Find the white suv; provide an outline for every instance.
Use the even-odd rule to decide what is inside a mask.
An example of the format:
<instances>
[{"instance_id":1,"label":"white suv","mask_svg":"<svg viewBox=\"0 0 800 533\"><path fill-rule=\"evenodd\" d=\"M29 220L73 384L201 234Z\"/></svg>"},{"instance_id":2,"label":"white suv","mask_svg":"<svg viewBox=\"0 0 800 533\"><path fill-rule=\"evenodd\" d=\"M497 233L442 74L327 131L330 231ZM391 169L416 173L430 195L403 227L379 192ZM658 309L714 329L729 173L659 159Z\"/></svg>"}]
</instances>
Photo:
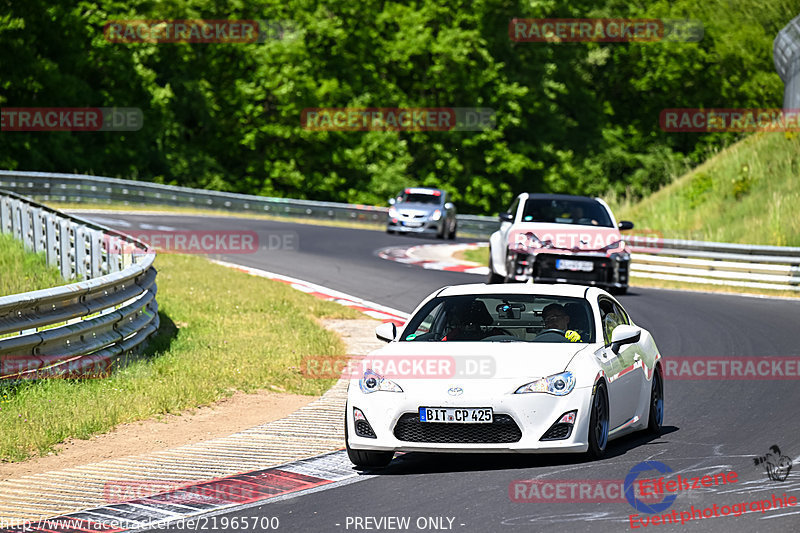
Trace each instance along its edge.
<instances>
[{"instance_id":1,"label":"white suv","mask_svg":"<svg viewBox=\"0 0 800 533\"><path fill-rule=\"evenodd\" d=\"M619 294L626 292L628 284L630 252L619 230L633 230L633 222L622 221L618 224L608 205L601 199L582 196L522 193L516 198L507 212L500 214L501 228L490 236L489 283L534 281L547 283L564 282L599 286Z\"/></svg>"}]
</instances>

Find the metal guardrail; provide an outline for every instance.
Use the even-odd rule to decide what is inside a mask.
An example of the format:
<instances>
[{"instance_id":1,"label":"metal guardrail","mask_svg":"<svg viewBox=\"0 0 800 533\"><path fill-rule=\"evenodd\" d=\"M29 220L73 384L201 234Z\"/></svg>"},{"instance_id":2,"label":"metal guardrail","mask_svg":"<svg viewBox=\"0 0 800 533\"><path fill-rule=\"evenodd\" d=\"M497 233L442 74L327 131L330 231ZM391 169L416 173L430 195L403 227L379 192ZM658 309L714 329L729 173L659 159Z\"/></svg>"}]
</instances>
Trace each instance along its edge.
<instances>
[{"instance_id":1,"label":"metal guardrail","mask_svg":"<svg viewBox=\"0 0 800 533\"><path fill-rule=\"evenodd\" d=\"M93 176L32 172L0 171L0 188L47 200L66 202L117 202L127 205L173 205L326 220L352 220L383 225L389 208L382 207L264 197L204 190ZM655 242L644 237L626 236L635 246L631 273L636 276L687 282L796 291L799 283L800 248L707 242L688 240L660 239ZM486 238L500 227L500 222L495 216L457 215L459 233Z\"/></svg>"},{"instance_id":2,"label":"metal guardrail","mask_svg":"<svg viewBox=\"0 0 800 533\"><path fill-rule=\"evenodd\" d=\"M49 265L58 267L64 280L82 279L69 285L0 297L0 380L34 379L44 377L86 377L92 375L104 375L136 353L143 343L159 326L156 298L156 271L152 266L155 256L152 250L139 241L98 224L54 210L13 193L0 190L0 232L13 235L30 251L45 253Z\"/></svg>"},{"instance_id":3,"label":"metal guardrail","mask_svg":"<svg viewBox=\"0 0 800 533\"><path fill-rule=\"evenodd\" d=\"M669 239L647 239L639 237L629 237L632 247L631 275L645 278L737 287L793 291L800 291L800 248L758 245L752 245Z\"/></svg>"},{"instance_id":4,"label":"metal guardrail","mask_svg":"<svg viewBox=\"0 0 800 533\"><path fill-rule=\"evenodd\" d=\"M389 208L384 207L257 196L223 192L95 176L36 172L0 171L0 188L45 201L84 203L120 203L124 205L162 205L208 209L221 209L227 211L324 220L353 221L384 226ZM458 231L462 233L483 236L495 231L499 225L497 218L471 215L457 215Z\"/></svg>"}]
</instances>

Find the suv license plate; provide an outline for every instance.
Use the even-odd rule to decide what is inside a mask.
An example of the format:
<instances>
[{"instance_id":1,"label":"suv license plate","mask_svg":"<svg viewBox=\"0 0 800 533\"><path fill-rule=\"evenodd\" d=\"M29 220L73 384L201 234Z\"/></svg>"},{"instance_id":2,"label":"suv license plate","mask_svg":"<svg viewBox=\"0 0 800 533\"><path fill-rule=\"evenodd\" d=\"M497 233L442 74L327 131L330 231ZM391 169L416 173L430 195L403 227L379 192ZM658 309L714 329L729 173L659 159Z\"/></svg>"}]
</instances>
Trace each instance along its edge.
<instances>
[{"instance_id":1,"label":"suv license plate","mask_svg":"<svg viewBox=\"0 0 800 533\"><path fill-rule=\"evenodd\" d=\"M570 260L560 259L556 261L556 269L559 270L580 271L584 271L589 272L593 270L593 262L589 261L584 261Z\"/></svg>"}]
</instances>

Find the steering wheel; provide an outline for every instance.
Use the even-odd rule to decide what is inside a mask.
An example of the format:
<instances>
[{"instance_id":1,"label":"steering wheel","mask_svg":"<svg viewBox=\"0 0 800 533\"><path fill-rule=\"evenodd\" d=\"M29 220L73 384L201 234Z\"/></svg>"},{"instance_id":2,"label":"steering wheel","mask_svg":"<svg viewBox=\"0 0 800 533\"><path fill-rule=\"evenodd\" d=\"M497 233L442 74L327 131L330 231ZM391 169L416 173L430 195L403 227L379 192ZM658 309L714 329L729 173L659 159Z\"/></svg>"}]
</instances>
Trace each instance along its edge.
<instances>
[{"instance_id":1,"label":"steering wheel","mask_svg":"<svg viewBox=\"0 0 800 533\"><path fill-rule=\"evenodd\" d=\"M542 335L548 333L556 333L561 335L564 336L566 335L566 331L555 328L549 328L539 332L537 336Z\"/></svg>"}]
</instances>

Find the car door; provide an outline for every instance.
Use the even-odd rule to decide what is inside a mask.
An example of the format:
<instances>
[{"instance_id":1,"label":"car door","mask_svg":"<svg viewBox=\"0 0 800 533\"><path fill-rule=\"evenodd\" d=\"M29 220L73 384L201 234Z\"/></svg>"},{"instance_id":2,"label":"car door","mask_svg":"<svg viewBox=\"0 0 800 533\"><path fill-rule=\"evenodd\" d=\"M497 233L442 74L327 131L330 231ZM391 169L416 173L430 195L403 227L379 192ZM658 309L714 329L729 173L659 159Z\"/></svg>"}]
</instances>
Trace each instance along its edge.
<instances>
[{"instance_id":1,"label":"car door","mask_svg":"<svg viewBox=\"0 0 800 533\"><path fill-rule=\"evenodd\" d=\"M598 300L603 335L605 346L599 350L599 359L608 379L608 390L610 406L609 412L610 426L612 430L624 424L634 417L638 408L641 394L642 372L640 349L638 342L622 346L618 354L614 354L610 346L613 329L617 326L623 324L631 324L628 316L622 307L612 299L602 296Z\"/></svg>"}]
</instances>

